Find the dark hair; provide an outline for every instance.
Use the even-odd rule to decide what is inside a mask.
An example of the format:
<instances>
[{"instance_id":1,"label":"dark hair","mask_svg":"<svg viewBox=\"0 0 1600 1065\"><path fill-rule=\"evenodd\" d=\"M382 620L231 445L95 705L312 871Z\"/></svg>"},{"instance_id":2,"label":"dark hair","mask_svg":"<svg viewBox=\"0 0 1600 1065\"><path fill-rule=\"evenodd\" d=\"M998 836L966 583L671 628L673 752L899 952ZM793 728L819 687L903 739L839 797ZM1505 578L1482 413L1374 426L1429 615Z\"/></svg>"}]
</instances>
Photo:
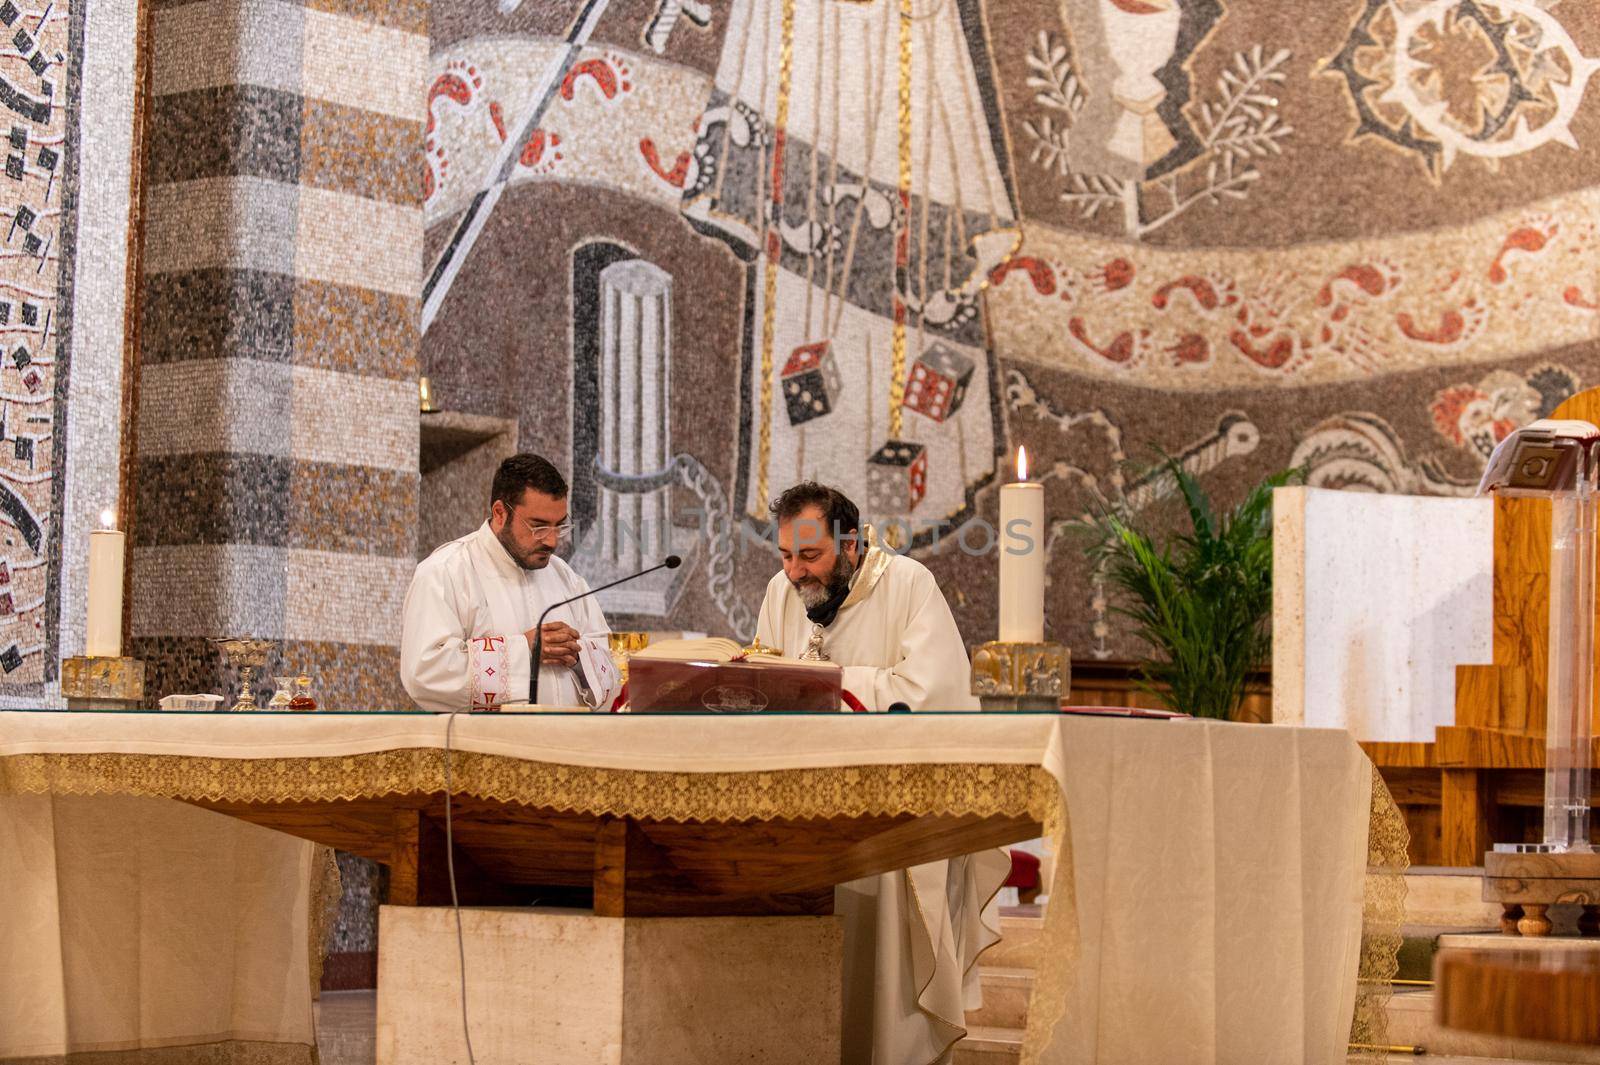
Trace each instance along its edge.
<instances>
[{"instance_id":1,"label":"dark hair","mask_svg":"<svg viewBox=\"0 0 1600 1065\"><path fill-rule=\"evenodd\" d=\"M808 508L817 507L831 535L838 537L859 531L860 525L859 511L855 503L838 490L813 481L804 481L789 488L772 501L770 511L776 522L791 521Z\"/></svg>"},{"instance_id":2,"label":"dark hair","mask_svg":"<svg viewBox=\"0 0 1600 1065\"><path fill-rule=\"evenodd\" d=\"M508 509L513 509L528 488L556 499L564 499L568 493L568 486L561 474L549 461L534 453L519 453L506 458L499 466L492 481L491 504L496 501L502 502Z\"/></svg>"}]
</instances>

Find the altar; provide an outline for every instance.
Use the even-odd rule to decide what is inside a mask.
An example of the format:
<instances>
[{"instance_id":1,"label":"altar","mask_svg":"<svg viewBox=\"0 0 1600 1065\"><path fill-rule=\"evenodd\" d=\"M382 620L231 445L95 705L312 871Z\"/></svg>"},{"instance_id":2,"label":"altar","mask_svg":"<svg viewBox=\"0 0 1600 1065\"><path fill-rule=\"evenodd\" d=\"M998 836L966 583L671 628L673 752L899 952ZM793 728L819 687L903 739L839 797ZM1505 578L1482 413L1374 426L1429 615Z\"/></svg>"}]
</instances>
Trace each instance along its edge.
<instances>
[{"instance_id":1,"label":"altar","mask_svg":"<svg viewBox=\"0 0 1600 1065\"><path fill-rule=\"evenodd\" d=\"M1347 1042L1374 1043L1396 947L1405 842L1394 807L1359 748L1343 731L1042 714L768 715L737 716L324 714L320 715L0 712L0 818L23 796L109 795L178 801L309 840L351 848L390 863L399 902L440 905L438 815L448 775L456 878L467 917L499 911L478 904L527 902L525 887L555 884L593 892L592 919L635 920L629 913L694 913L678 920L815 921L828 907L823 884L1042 834L1057 853L1023 1060L1031 1062L1345 1061ZM2 932L17 960L60 931L43 923L17 928L9 914ZM460 1017L457 1001L392 1003L380 977L380 1014L405 1022L405 1011ZM380 1062L403 1060L404 1027L379 1039ZM113 1048L82 1045L68 1023L53 1054ZM457 967L453 953L434 954L431 965L451 985ZM19 1055L5 1040L10 1024L0 1022L0 1062ZM508 1060L477 1044L478 1061ZM138 1045L136 1024L121 1046Z\"/></svg>"}]
</instances>

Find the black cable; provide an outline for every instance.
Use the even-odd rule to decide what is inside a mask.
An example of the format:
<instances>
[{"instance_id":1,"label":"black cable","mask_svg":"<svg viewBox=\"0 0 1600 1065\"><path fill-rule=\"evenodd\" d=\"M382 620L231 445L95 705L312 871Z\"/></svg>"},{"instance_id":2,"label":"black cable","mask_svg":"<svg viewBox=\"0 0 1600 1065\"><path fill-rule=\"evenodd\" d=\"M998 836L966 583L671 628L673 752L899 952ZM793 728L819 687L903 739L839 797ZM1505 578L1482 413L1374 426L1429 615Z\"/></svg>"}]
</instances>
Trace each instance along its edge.
<instances>
[{"instance_id":1,"label":"black cable","mask_svg":"<svg viewBox=\"0 0 1600 1065\"><path fill-rule=\"evenodd\" d=\"M444 771L447 868L457 937L460 980L460 995L463 1031L469 1065L476 1065L470 1034L467 1004L467 985L465 969L464 938L453 857L453 846L451 762L451 739L454 722L459 711L451 711L447 724L444 749Z\"/></svg>"}]
</instances>

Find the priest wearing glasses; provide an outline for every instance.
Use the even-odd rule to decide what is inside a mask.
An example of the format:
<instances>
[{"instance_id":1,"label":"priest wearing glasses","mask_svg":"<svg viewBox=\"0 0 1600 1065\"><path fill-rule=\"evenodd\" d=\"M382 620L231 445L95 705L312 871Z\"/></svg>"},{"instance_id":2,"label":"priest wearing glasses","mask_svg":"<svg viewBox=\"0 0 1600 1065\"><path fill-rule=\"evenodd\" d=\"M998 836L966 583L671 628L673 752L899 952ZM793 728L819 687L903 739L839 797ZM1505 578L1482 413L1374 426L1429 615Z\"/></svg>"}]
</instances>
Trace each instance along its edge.
<instances>
[{"instance_id":1,"label":"priest wearing glasses","mask_svg":"<svg viewBox=\"0 0 1600 1065\"><path fill-rule=\"evenodd\" d=\"M488 520L471 534L441 546L419 564L405 599L400 671L405 690L422 709L443 712L489 709L528 698L533 647L541 644L540 702L550 705L609 709L620 689L620 678L609 656L606 621L593 596L555 609L540 632L534 628L544 608L585 593L589 586L555 552L571 532L565 479L548 460L525 452L503 460L493 479Z\"/></svg>"}]
</instances>

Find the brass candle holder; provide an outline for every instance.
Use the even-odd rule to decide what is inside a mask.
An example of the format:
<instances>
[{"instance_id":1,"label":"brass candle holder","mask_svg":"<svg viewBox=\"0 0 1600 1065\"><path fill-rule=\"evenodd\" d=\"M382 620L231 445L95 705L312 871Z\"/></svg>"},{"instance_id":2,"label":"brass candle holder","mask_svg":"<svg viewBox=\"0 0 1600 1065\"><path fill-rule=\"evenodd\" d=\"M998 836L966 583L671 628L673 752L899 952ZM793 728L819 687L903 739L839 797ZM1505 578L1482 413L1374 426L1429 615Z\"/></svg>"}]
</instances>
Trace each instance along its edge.
<instances>
[{"instance_id":1,"label":"brass candle holder","mask_svg":"<svg viewBox=\"0 0 1600 1065\"><path fill-rule=\"evenodd\" d=\"M1028 711L1057 712L1070 690L1070 651L1060 644L992 641L981 645L973 656L971 664L971 692L978 698L984 712Z\"/></svg>"}]
</instances>

